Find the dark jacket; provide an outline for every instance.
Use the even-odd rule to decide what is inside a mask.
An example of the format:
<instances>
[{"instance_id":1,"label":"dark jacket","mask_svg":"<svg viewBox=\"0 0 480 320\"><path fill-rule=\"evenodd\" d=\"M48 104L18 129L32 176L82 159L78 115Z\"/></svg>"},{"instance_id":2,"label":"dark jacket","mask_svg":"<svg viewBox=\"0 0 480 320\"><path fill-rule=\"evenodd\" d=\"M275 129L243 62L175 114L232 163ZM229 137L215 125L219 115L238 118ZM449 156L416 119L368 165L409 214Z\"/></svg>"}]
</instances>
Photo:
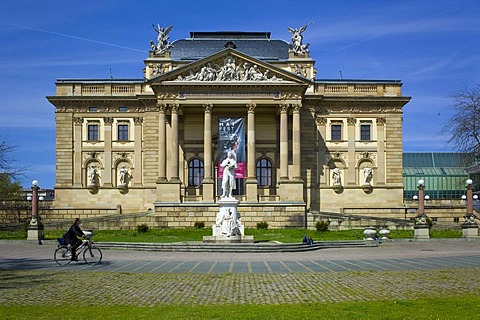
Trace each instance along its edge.
<instances>
[{"instance_id":1,"label":"dark jacket","mask_svg":"<svg viewBox=\"0 0 480 320\"><path fill-rule=\"evenodd\" d=\"M80 240L76 237L79 236L79 237L84 236L84 233L83 232L77 224L73 224L64 236L64 238L67 244L74 244L78 242Z\"/></svg>"}]
</instances>

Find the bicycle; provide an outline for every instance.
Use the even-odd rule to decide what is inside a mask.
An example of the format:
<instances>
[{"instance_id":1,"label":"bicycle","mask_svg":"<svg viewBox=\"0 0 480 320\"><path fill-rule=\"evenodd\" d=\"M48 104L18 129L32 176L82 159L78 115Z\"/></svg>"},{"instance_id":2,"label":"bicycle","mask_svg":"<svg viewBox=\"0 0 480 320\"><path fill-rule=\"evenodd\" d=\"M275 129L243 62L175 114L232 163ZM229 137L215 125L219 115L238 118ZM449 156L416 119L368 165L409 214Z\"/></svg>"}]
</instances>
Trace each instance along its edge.
<instances>
[{"instance_id":1,"label":"bicycle","mask_svg":"<svg viewBox=\"0 0 480 320\"><path fill-rule=\"evenodd\" d=\"M102 259L102 251L98 248L94 246L91 240L93 233L86 231L84 236L85 240L83 240L81 245L77 249L75 258L79 258L82 253L83 255L83 259L86 263L90 265L94 265L100 263ZM54 253L54 258L57 264L62 265L68 265L71 261L72 256L71 245L66 245L64 238L57 238L59 243L57 248Z\"/></svg>"}]
</instances>

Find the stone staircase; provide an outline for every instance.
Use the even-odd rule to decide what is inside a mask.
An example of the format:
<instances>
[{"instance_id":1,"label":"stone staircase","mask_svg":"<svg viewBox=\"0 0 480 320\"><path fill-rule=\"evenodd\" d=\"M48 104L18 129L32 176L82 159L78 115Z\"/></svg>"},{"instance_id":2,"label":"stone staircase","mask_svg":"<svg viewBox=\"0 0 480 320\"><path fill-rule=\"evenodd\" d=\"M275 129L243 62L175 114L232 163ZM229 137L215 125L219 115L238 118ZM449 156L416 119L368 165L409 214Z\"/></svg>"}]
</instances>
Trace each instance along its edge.
<instances>
[{"instance_id":1,"label":"stone staircase","mask_svg":"<svg viewBox=\"0 0 480 320\"><path fill-rule=\"evenodd\" d=\"M95 242L96 246L103 249L119 249L145 251L172 252L202 252L247 253L259 253L298 252L312 251L329 248L350 248L355 247L378 246L378 241L352 240L354 241L325 241L315 242L311 245L304 244L300 243L296 244L285 244L277 242L236 243L228 244L225 243L221 244L196 242L166 243L129 243L107 242Z\"/></svg>"}]
</instances>

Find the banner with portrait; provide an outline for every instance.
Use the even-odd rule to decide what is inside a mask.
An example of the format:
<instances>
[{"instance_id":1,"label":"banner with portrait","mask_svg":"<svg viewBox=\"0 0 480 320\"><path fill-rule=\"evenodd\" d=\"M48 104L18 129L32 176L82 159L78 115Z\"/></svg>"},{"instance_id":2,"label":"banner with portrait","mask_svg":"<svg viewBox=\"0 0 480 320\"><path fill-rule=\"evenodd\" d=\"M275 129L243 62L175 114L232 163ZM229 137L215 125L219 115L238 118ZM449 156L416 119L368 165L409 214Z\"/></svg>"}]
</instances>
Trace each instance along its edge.
<instances>
[{"instance_id":1,"label":"banner with portrait","mask_svg":"<svg viewBox=\"0 0 480 320\"><path fill-rule=\"evenodd\" d=\"M218 173L218 178L223 178L223 171L220 169L222 161L228 157L229 151L233 155L237 166L235 170L235 179L241 179L246 178L245 140L244 142L245 132L245 118L219 118L218 123L218 159L217 163L219 168Z\"/></svg>"}]
</instances>

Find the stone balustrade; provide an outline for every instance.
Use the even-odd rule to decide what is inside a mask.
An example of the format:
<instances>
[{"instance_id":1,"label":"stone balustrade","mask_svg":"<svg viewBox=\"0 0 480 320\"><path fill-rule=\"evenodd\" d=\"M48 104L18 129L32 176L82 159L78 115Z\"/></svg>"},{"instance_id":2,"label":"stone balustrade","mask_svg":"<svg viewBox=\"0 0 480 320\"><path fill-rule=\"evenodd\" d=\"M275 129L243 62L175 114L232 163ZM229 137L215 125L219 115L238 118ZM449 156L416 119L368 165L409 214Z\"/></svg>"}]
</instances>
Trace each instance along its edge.
<instances>
[{"instance_id":1,"label":"stone balustrade","mask_svg":"<svg viewBox=\"0 0 480 320\"><path fill-rule=\"evenodd\" d=\"M57 82L57 96L134 96L138 94L151 93L151 89L146 84L142 82L127 83L103 82L98 83L85 81L70 81L65 80Z\"/></svg>"},{"instance_id":2,"label":"stone balustrade","mask_svg":"<svg viewBox=\"0 0 480 320\"><path fill-rule=\"evenodd\" d=\"M366 83L359 83L354 81L346 83L324 82L320 82L315 83L315 92L319 94L332 95L352 95L359 96L357 95L373 96L371 95L380 96L401 96L401 84L394 81L390 82Z\"/></svg>"}]
</instances>

